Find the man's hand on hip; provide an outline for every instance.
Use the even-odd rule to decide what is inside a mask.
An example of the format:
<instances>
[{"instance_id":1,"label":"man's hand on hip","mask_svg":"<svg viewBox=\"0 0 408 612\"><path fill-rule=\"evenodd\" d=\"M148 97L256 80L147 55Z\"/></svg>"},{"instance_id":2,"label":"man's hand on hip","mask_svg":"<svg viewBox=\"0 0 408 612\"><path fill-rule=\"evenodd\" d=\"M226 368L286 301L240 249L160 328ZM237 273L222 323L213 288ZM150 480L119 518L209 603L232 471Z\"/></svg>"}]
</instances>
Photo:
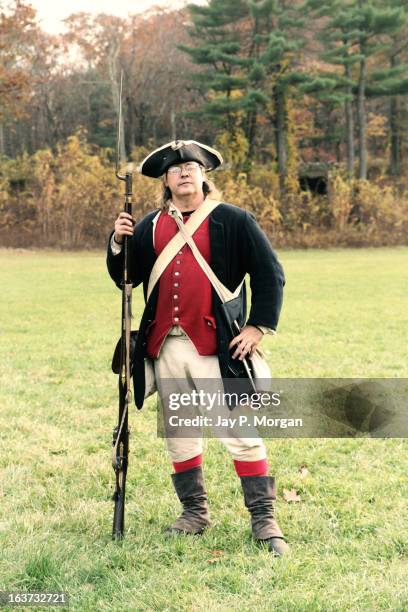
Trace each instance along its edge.
<instances>
[{"instance_id":1,"label":"man's hand on hip","mask_svg":"<svg viewBox=\"0 0 408 612\"><path fill-rule=\"evenodd\" d=\"M231 349L236 345L236 349L232 356L233 360L238 357L241 361L247 356L251 356L262 338L264 334L257 327L250 325L246 325L241 331L239 335L238 335L230 342L229 347Z\"/></svg>"}]
</instances>

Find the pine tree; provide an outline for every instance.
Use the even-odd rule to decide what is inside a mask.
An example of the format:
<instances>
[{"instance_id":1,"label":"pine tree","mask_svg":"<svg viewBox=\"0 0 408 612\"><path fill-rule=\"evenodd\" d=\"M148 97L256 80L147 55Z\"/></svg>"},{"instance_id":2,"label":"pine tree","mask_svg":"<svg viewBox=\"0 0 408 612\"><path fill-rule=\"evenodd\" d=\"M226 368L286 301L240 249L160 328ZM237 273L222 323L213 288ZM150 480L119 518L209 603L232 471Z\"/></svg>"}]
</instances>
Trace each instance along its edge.
<instances>
[{"instance_id":1,"label":"pine tree","mask_svg":"<svg viewBox=\"0 0 408 612\"><path fill-rule=\"evenodd\" d=\"M245 168L248 172L255 154L258 120L261 115L273 124L281 190L284 190L287 171L287 121L286 98L292 86L308 79L307 73L296 70L297 53L301 48L303 40L292 33L304 25L292 3L289 9L283 0L210 0L208 6L190 6L193 23L191 35L196 41L195 47L180 47L190 55L195 63L207 66L207 70L197 76L202 93L208 97L201 111L219 126L227 130L231 137L239 130L243 130L247 143L247 163Z\"/></svg>"},{"instance_id":2,"label":"pine tree","mask_svg":"<svg viewBox=\"0 0 408 612\"><path fill-rule=\"evenodd\" d=\"M327 81L328 89L323 95L332 95L345 105L348 169L350 176L353 171L354 162L353 141L353 125L352 100L356 99L359 152L359 179L367 179L366 99L370 96L387 95L394 95L397 88L396 77L401 74L402 69L393 67L380 70L369 70L369 65L374 63L376 57L392 47L395 35L403 26L405 22L404 10L396 6L385 6L373 0L349 0L345 2L337 0L324 0L322 4L314 0L309 0L306 5L318 14L328 17L322 37L327 46L321 57L335 65L343 65L343 75L335 74ZM315 92L322 91L318 78L315 85ZM313 86L309 86L309 90L313 90Z\"/></svg>"},{"instance_id":3,"label":"pine tree","mask_svg":"<svg viewBox=\"0 0 408 612\"><path fill-rule=\"evenodd\" d=\"M359 60L359 56L350 43L350 33L347 27L336 25L336 19L339 11L346 8L344 0L308 0L306 6L314 18L325 18L325 25L317 36L323 46L320 56L323 61L336 67L334 71L322 70L315 76L314 80L303 88L303 92L314 94L319 100L329 103L334 107L339 106L344 107L345 124L346 128L345 135L346 145L347 171L350 178L354 173L355 154L354 139L353 88L356 84L352 77L352 67ZM337 67L342 67L342 72L338 71Z\"/></svg>"},{"instance_id":4,"label":"pine tree","mask_svg":"<svg viewBox=\"0 0 408 612\"><path fill-rule=\"evenodd\" d=\"M258 39L264 42L265 46L263 52L259 54L259 61L266 73L265 86L273 106L273 114L268 115L274 126L280 188L281 194L285 193L288 167L288 114L287 110L288 98L294 94L294 89L301 84L309 82L309 75L299 68L301 51L306 44L301 33L304 26L304 21L296 3L283 0L265 0L261 2L249 2L255 22L260 21L266 34Z\"/></svg>"},{"instance_id":5,"label":"pine tree","mask_svg":"<svg viewBox=\"0 0 408 612\"><path fill-rule=\"evenodd\" d=\"M407 36L408 32L408 0L383 0L382 4L392 8L400 8L403 12L403 24L393 38L385 55L389 67L380 74L381 82L380 91L369 88L369 93L376 95L384 95L389 96L389 111L390 145L389 172L392 175L399 175L401 170L402 140L401 132L402 128L401 109L401 95L408 93L408 65L406 60L408 48Z\"/></svg>"},{"instance_id":6,"label":"pine tree","mask_svg":"<svg viewBox=\"0 0 408 612\"><path fill-rule=\"evenodd\" d=\"M384 49L384 43L378 39L379 35L384 35L392 38L393 34L403 25L403 12L398 8L378 8L367 0L357 0L357 7L345 16L345 21L357 28L355 39L360 54L357 102L358 125L359 131L359 179L367 179L367 154L366 131L366 110L365 105L367 81L367 59L379 51ZM385 85L384 81L388 80L388 75L383 73L382 75L377 75L377 81Z\"/></svg>"},{"instance_id":7,"label":"pine tree","mask_svg":"<svg viewBox=\"0 0 408 612\"><path fill-rule=\"evenodd\" d=\"M205 101L200 111L190 114L196 116L203 115L220 128L228 131L233 137L237 129L237 113L242 109L241 92L245 86L246 82L243 71L246 61L240 54L242 45L240 28L240 24L248 15L248 8L245 0L210 0L208 6L189 5L189 8L193 23L189 33L195 44L193 46L179 45L180 49L188 53L194 63L206 69L197 73L192 73L191 77L197 89L203 96Z\"/></svg>"}]
</instances>

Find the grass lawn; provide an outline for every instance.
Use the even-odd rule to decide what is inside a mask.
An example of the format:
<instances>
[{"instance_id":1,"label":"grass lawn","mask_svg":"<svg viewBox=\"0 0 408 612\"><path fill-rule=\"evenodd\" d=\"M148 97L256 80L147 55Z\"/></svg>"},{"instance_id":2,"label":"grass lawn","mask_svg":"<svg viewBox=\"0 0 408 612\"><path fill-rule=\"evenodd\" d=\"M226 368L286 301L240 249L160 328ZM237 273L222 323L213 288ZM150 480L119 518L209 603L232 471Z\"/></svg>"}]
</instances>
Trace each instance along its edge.
<instances>
[{"instance_id":1,"label":"grass lawn","mask_svg":"<svg viewBox=\"0 0 408 612\"><path fill-rule=\"evenodd\" d=\"M117 382L109 367L112 351L120 332L120 293L107 275L103 253L64 253L0 250L0 277L3 290L0 308L1 375L0 400L0 590L68 591L72 611L138 610L204 611L261 610L303 611L408 610L408 445L406 440L334 439L266 440L272 473L278 478L278 519L292 547L292 555L277 560L251 542L248 516L230 458L217 440L205 440L204 466L214 526L201 537L166 538L162 533L180 510L170 479L171 467L163 440L156 437L156 406L152 397L142 411L130 414L131 450L127 486L126 538L120 545L111 541L113 474L110 461L112 430L117 420ZM408 377L408 310L406 299L408 284L408 248L390 249L283 251L279 254L288 278L278 337L263 340L275 377ZM285 503L282 489L297 489L301 503ZM135 315L142 312L141 290L134 291ZM298 470L303 463L309 468L305 477Z\"/></svg>"}]
</instances>

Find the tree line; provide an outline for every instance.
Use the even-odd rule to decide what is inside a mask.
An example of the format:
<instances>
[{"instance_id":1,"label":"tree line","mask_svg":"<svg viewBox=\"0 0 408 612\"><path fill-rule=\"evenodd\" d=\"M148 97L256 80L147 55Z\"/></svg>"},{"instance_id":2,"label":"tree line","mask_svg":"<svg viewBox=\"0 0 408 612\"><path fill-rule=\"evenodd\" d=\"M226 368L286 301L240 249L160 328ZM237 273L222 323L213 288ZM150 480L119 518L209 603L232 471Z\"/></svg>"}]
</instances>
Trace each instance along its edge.
<instances>
[{"instance_id":1,"label":"tree line","mask_svg":"<svg viewBox=\"0 0 408 612\"><path fill-rule=\"evenodd\" d=\"M279 214L286 226L295 215L298 223L302 209L299 177L303 174L305 187L314 189L313 175L319 162L327 202L332 196L337 173L350 187L350 220L363 221L355 201L364 188L355 182L368 180L390 185L403 197L408 109L408 0L210 0L204 5L188 5L183 10L155 9L123 18L102 14L73 13L66 21L66 32L53 36L40 29L35 10L22 0L0 3L0 179L2 208L15 197L26 192L31 182L23 169L43 155L57 160L60 151L80 134L78 142L85 143L103 164L113 162L118 106L118 83L121 70L124 75L123 124L125 136L122 154L133 158L171 139L199 139L220 149L227 163L219 182L230 185L233 178L242 188L260 189L279 203Z\"/></svg>"}]
</instances>

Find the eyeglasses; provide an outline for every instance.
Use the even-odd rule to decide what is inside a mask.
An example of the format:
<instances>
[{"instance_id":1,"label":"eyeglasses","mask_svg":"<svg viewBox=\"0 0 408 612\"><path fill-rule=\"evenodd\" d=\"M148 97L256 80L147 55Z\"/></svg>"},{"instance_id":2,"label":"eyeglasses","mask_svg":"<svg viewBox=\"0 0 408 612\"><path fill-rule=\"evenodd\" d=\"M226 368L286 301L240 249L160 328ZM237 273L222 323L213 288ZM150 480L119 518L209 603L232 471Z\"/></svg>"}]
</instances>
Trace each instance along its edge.
<instances>
[{"instance_id":1,"label":"eyeglasses","mask_svg":"<svg viewBox=\"0 0 408 612\"><path fill-rule=\"evenodd\" d=\"M190 174L195 172L200 168L200 164L196 162L189 162L180 166L170 166L167 171L169 173L175 175L179 175L184 171Z\"/></svg>"}]
</instances>

